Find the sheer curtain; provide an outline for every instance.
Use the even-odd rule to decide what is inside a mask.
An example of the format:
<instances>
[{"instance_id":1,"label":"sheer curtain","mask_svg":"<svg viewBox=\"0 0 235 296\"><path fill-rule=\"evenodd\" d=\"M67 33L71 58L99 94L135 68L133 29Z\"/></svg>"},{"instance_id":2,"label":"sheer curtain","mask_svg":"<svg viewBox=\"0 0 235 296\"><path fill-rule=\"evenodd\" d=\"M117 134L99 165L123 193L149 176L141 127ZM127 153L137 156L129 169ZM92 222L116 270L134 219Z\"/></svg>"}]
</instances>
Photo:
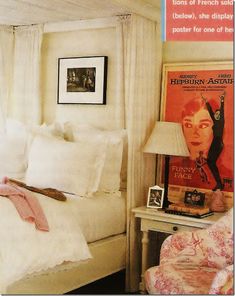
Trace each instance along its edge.
<instances>
[{"instance_id":1,"label":"sheer curtain","mask_svg":"<svg viewBox=\"0 0 235 296\"><path fill-rule=\"evenodd\" d=\"M119 54L119 60L123 62L123 66L118 68L123 71L123 96L119 96L125 101L119 103L125 107L125 124L128 131L128 183L127 187L128 201L127 208L129 220L128 222L128 232L129 241L127 253L127 283L130 283L129 290L134 291L138 290L139 259L137 244L138 238L135 231L136 223L131 214L131 209L137 206L146 205L146 200L148 187L155 184L155 157L150 155L144 155L142 148L145 143L158 116L160 96L160 80L161 58L160 34L157 24L152 21L136 15L121 17L117 29L117 42L119 50L123 50Z\"/></svg>"},{"instance_id":2,"label":"sheer curtain","mask_svg":"<svg viewBox=\"0 0 235 296\"><path fill-rule=\"evenodd\" d=\"M12 72L13 68L12 69L13 63L12 65L13 57L13 27L11 26L0 26L0 132L4 132L5 121L8 111L9 105L9 101L11 85Z\"/></svg>"},{"instance_id":3,"label":"sheer curtain","mask_svg":"<svg viewBox=\"0 0 235 296\"><path fill-rule=\"evenodd\" d=\"M40 68L41 48L43 32L43 26L39 25L34 25L30 26L21 26L15 28L15 38L14 61L13 88L13 93L11 99L11 103L10 116L24 123L33 123L37 124L41 122L41 113L42 107L40 95Z\"/></svg>"}]
</instances>

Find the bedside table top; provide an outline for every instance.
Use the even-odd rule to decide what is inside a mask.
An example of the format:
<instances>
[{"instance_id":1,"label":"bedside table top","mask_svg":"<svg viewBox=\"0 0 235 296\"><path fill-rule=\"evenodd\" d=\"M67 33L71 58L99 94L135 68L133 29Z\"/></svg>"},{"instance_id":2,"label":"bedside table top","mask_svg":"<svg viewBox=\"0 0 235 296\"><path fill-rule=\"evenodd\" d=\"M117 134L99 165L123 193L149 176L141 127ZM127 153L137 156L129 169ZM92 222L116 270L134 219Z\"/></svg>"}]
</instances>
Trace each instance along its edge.
<instances>
[{"instance_id":1,"label":"bedside table top","mask_svg":"<svg viewBox=\"0 0 235 296\"><path fill-rule=\"evenodd\" d=\"M185 224L197 227L202 228L206 227L212 224L222 217L225 213L214 213L213 215L203 218L197 218L166 213L161 209L157 209L147 208L145 205L141 207L134 208L133 207L132 212L136 215L134 216L142 219L146 219L154 221L158 221L170 223L176 223L180 224L185 225Z\"/></svg>"}]
</instances>

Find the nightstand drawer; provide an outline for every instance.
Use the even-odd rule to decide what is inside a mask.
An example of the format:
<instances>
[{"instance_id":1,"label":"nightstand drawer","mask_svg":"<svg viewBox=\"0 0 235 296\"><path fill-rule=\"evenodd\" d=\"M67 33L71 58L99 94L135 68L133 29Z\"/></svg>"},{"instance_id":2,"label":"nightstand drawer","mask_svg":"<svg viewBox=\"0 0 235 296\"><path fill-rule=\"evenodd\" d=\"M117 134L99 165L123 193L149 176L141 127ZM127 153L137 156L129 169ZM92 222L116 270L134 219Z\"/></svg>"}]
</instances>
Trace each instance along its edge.
<instances>
[{"instance_id":1,"label":"nightstand drawer","mask_svg":"<svg viewBox=\"0 0 235 296\"><path fill-rule=\"evenodd\" d=\"M145 219L141 219L141 231L146 231L150 230L167 233L175 233L181 231L191 231L194 229L200 229L195 227L189 226L191 227L175 223L169 223L158 221L152 221Z\"/></svg>"}]
</instances>

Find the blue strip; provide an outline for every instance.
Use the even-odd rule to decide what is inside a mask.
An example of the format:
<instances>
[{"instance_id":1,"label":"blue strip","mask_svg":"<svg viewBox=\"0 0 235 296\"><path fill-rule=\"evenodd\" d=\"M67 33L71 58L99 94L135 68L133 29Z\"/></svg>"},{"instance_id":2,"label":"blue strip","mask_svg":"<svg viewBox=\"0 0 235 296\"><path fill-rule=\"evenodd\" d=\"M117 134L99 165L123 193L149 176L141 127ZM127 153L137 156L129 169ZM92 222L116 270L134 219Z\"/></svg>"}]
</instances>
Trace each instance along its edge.
<instances>
[{"instance_id":1,"label":"blue strip","mask_svg":"<svg viewBox=\"0 0 235 296\"><path fill-rule=\"evenodd\" d=\"M165 12L166 8L166 3L165 1L167 0L161 0L161 16L162 22L161 20L162 35L161 33L162 37L162 41L166 41L166 10Z\"/></svg>"}]
</instances>

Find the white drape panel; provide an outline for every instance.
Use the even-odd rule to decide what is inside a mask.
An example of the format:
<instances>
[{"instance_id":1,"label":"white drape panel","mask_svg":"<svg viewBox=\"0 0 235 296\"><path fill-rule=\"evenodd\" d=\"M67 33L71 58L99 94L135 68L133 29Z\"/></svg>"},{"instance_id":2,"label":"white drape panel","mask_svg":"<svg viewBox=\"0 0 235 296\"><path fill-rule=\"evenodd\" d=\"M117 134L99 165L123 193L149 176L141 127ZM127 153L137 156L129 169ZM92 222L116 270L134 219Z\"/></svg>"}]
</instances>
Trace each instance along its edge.
<instances>
[{"instance_id":1,"label":"white drape panel","mask_svg":"<svg viewBox=\"0 0 235 296\"><path fill-rule=\"evenodd\" d=\"M13 56L13 27L11 26L0 26L0 132L4 132L4 130L5 120L7 115L9 103L10 90L11 86L12 70L13 70L12 66Z\"/></svg>"},{"instance_id":2,"label":"white drape panel","mask_svg":"<svg viewBox=\"0 0 235 296\"><path fill-rule=\"evenodd\" d=\"M138 244L139 238L135 229L137 225L131 213L131 208L142 205L146 205L148 187L155 184L155 156L144 154L142 149L158 116L159 104L159 100L161 57L161 53L159 32L156 23L136 15L129 17L122 17L118 26L117 32L118 44L123 43L124 87L125 113L125 121L128 132L128 178L127 191L128 197L127 201L128 221L128 232L129 242L127 250L127 283L131 285L127 288L131 291L138 290L139 261Z\"/></svg>"},{"instance_id":3,"label":"white drape panel","mask_svg":"<svg viewBox=\"0 0 235 296\"><path fill-rule=\"evenodd\" d=\"M34 25L32 26L23 26L15 28L15 42L14 59L13 92L11 100L11 109L10 116L25 123L41 123L41 111L42 107L40 95L40 67L41 49L43 30L43 26L39 25Z\"/></svg>"},{"instance_id":4,"label":"white drape panel","mask_svg":"<svg viewBox=\"0 0 235 296\"><path fill-rule=\"evenodd\" d=\"M122 17L118 17L117 19L116 32L116 48L117 46L116 55L116 61L117 59L116 68L116 85L115 92L116 90L115 111L115 120L117 121L117 125L120 129L125 128L126 128L125 107L125 103L124 82L124 49L123 30L123 26L121 22L122 22L126 21L128 17L124 16Z\"/></svg>"}]
</instances>

